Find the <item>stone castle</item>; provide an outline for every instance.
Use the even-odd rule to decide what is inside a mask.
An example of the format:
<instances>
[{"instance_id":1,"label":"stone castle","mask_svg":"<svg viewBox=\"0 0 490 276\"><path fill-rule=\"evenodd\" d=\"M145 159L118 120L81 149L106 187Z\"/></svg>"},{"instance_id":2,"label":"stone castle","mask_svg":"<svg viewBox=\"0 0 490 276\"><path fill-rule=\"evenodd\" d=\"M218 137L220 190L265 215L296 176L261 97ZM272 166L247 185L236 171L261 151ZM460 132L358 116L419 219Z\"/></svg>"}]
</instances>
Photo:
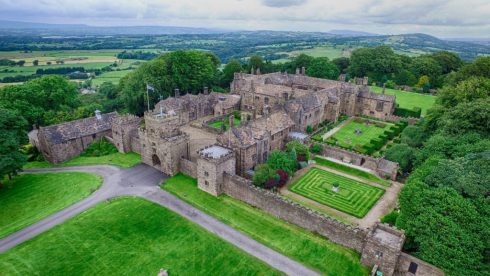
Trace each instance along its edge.
<instances>
[{"instance_id":1,"label":"stone castle","mask_svg":"<svg viewBox=\"0 0 490 276\"><path fill-rule=\"evenodd\" d=\"M197 178L199 188L215 196L225 193L276 215L290 222L319 233L362 254L362 263L371 266L375 265L388 275L400 270L401 261L405 271L413 257L400 257L405 236L399 231L380 225L371 230L355 230L344 228L341 223L333 222L294 204L255 189L246 178L250 176L256 165L265 162L272 151L283 149L288 140L298 139L306 143L308 135L304 133L308 127L315 128L323 121L336 122L341 115L354 116L367 116L385 120L393 116L396 97L369 92L367 78L357 79L353 83L308 77L302 67L293 74L279 72L268 74L253 74L235 73L229 94L210 92L206 88L198 95L181 95L179 90L175 89L175 95L159 102L141 118L133 115L99 114L92 118L39 129L30 134L30 139L49 162L60 163L82 152L91 141L105 137L115 145L120 152L136 152L140 154L143 162L171 176L183 172ZM357 162L369 164L380 174L396 177L397 164L386 160L357 156L332 149L331 157L341 159L347 157ZM230 126L217 131L208 131L207 123L214 118L225 118ZM422 270L431 268L418 261ZM240 118L234 118L233 111L239 111ZM236 126L235 119L240 119Z\"/></svg>"}]
</instances>

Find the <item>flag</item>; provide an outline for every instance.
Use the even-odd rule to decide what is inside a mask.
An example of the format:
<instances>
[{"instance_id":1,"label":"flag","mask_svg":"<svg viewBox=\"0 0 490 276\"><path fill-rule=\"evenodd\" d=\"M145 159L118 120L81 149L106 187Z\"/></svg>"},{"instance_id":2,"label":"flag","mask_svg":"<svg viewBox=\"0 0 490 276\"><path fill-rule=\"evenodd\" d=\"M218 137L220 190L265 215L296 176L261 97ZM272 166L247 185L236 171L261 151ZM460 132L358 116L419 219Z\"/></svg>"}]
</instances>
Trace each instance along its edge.
<instances>
[{"instance_id":1,"label":"flag","mask_svg":"<svg viewBox=\"0 0 490 276\"><path fill-rule=\"evenodd\" d=\"M146 86L147 91L151 91L154 92L155 90L156 89L152 86L148 84Z\"/></svg>"}]
</instances>

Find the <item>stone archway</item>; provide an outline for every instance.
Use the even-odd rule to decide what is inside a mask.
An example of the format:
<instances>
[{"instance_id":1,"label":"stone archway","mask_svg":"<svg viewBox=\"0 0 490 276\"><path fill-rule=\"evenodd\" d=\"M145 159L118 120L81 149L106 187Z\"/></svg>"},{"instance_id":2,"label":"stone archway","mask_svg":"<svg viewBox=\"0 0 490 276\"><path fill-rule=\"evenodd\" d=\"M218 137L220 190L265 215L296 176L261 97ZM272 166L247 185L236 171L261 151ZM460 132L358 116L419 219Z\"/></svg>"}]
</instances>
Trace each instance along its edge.
<instances>
[{"instance_id":1,"label":"stone archway","mask_svg":"<svg viewBox=\"0 0 490 276\"><path fill-rule=\"evenodd\" d=\"M153 154L152 157L152 162L153 166L161 166L161 162L159 158L156 154Z\"/></svg>"}]
</instances>

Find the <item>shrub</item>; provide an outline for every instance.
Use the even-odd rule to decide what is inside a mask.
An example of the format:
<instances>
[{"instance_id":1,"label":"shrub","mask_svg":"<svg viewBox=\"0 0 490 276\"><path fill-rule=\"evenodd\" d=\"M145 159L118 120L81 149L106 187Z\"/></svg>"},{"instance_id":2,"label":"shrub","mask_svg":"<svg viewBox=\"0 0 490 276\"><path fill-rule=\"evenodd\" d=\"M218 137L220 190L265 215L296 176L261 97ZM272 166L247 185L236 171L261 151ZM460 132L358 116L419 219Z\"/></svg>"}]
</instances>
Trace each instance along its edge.
<instances>
[{"instance_id":1,"label":"shrub","mask_svg":"<svg viewBox=\"0 0 490 276\"><path fill-rule=\"evenodd\" d=\"M375 126L381 128L385 128L386 126L386 124L381 122L375 122Z\"/></svg>"},{"instance_id":2,"label":"shrub","mask_svg":"<svg viewBox=\"0 0 490 276\"><path fill-rule=\"evenodd\" d=\"M319 143L315 143L311 146L310 150L312 153L317 154L323 151L323 149L322 145L318 144Z\"/></svg>"},{"instance_id":3,"label":"shrub","mask_svg":"<svg viewBox=\"0 0 490 276\"><path fill-rule=\"evenodd\" d=\"M313 131L313 127L310 125L309 124L306 128L306 132L309 134L311 134Z\"/></svg>"},{"instance_id":4,"label":"shrub","mask_svg":"<svg viewBox=\"0 0 490 276\"><path fill-rule=\"evenodd\" d=\"M337 141L336 139L332 137L328 137L328 138L324 140L324 142L330 145L336 145Z\"/></svg>"},{"instance_id":5,"label":"shrub","mask_svg":"<svg viewBox=\"0 0 490 276\"><path fill-rule=\"evenodd\" d=\"M316 134L312 136L311 139L318 142L322 142L323 140L322 136L320 134Z\"/></svg>"},{"instance_id":6,"label":"shrub","mask_svg":"<svg viewBox=\"0 0 490 276\"><path fill-rule=\"evenodd\" d=\"M394 115L402 117L409 117L420 118L421 116L421 111L422 111L420 107L415 107L411 109L401 108L397 106L395 109L394 114Z\"/></svg>"},{"instance_id":7,"label":"shrub","mask_svg":"<svg viewBox=\"0 0 490 276\"><path fill-rule=\"evenodd\" d=\"M103 156L111 154L116 153L118 152L117 148L112 144L105 138L103 138L98 141L96 141L89 145L85 150L85 151L80 154L80 156L85 156L96 157Z\"/></svg>"},{"instance_id":8,"label":"shrub","mask_svg":"<svg viewBox=\"0 0 490 276\"><path fill-rule=\"evenodd\" d=\"M271 169L276 170L282 170L286 171L289 175L292 175L297 168L297 160L295 160L293 155L282 151L274 150L270 155L267 160L267 163Z\"/></svg>"},{"instance_id":9,"label":"shrub","mask_svg":"<svg viewBox=\"0 0 490 276\"><path fill-rule=\"evenodd\" d=\"M399 212L395 211L392 211L381 218L381 222L384 223L386 223L392 226L394 226L396 223L397 217L398 219Z\"/></svg>"},{"instance_id":10,"label":"shrub","mask_svg":"<svg viewBox=\"0 0 490 276\"><path fill-rule=\"evenodd\" d=\"M286 144L286 150L287 152L291 152L294 149L296 152L297 156L299 156L303 155L307 161L309 158L309 151L307 146L302 143L298 141L291 141Z\"/></svg>"},{"instance_id":11,"label":"shrub","mask_svg":"<svg viewBox=\"0 0 490 276\"><path fill-rule=\"evenodd\" d=\"M276 172L279 177L278 186L281 187L285 185L289 177L287 173L283 170L277 170Z\"/></svg>"},{"instance_id":12,"label":"shrub","mask_svg":"<svg viewBox=\"0 0 490 276\"><path fill-rule=\"evenodd\" d=\"M231 114L237 119L241 119L241 115L240 111L234 110Z\"/></svg>"},{"instance_id":13,"label":"shrub","mask_svg":"<svg viewBox=\"0 0 490 276\"><path fill-rule=\"evenodd\" d=\"M415 150L406 144L395 144L395 145L391 147L386 151L385 158L391 161L397 162L400 166L400 170L403 172L408 172L412 169L413 163L415 159Z\"/></svg>"},{"instance_id":14,"label":"shrub","mask_svg":"<svg viewBox=\"0 0 490 276\"><path fill-rule=\"evenodd\" d=\"M255 169L255 173L252 180L253 180L254 185L261 187L265 187L263 185L271 179L275 177L276 173L276 171L270 168L270 166L266 164L259 164L261 165L257 165Z\"/></svg>"}]
</instances>

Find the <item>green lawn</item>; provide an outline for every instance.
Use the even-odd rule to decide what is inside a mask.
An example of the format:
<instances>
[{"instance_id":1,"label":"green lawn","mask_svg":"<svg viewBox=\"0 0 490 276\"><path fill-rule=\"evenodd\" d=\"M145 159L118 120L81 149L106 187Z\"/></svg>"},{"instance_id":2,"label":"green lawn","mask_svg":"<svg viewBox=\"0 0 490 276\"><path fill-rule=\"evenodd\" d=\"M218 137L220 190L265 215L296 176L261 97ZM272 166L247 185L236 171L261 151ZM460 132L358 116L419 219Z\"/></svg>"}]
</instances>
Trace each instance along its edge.
<instances>
[{"instance_id":1,"label":"green lawn","mask_svg":"<svg viewBox=\"0 0 490 276\"><path fill-rule=\"evenodd\" d=\"M141 163L141 158L139 154L131 152L125 154L119 153L115 153L103 156L97 157L79 156L65 162L61 164L55 165L49 163L45 161L39 162L28 162L24 167L24 169L39 168L62 167L72 166L95 165L113 165L125 168L131 167Z\"/></svg>"},{"instance_id":2,"label":"green lawn","mask_svg":"<svg viewBox=\"0 0 490 276\"><path fill-rule=\"evenodd\" d=\"M271 248L327 275L367 275L368 269L360 265L360 256L354 251L331 242L313 233L274 217L259 209L225 195L215 197L198 189L196 180L181 173L171 178L167 179L162 188L209 214Z\"/></svg>"},{"instance_id":3,"label":"green lawn","mask_svg":"<svg viewBox=\"0 0 490 276\"><path fill-rule=\"evenodd\" d=\"M421 114L423 116L425 115L428 109L432 107L436 100L436 96L406 91L391 89L385 89L385 93L389 95L396 95L396 103L398 103L401 108L411 109L415 107L419 107L422 109ZM371 86L370 89L373 92L378 93L382 93L382 87Z\"/></svg>"},{"instance_id":4,"label":"green lawn","mask_svg":"<svg viewBox=\"0 0 490 276\"><path fill-rule=\"evenodd\" d=\"M113 71L105 72L95 77L92 81L92 85L95 86L99 86L103 83L106 82L110 82L114 84L118 84L119 80L123 77L133 71L131 70L123 70L119 71Z\"/></svg>"},{"instance_id":5,"label":"green lawn","mask_svg":"<svg viewBox=\"0 0 490 276\"><path fill-rule=\"evenodd\" d=\"M88 196L100 186L102 182L101 178L95 174L72 172L61 172L59 173L27 174L19 175L5 185L0 191L0 200L1 204L0 213L0 238L4 237L36 222L62 209L75 203Z\"/></svg>"},{"instance_id":6,"label":"green lawn","mask_svg":"<svg viewBox=\"0 0 490 276\"><path fill-rule=\"evenodd\" d=\"M380 178L375 175L369 173L358 169L335 162L325 159L319 157L315 157L314 159L317 164L323 166L331 168L345 173L377 183L386 186L391 186L391 183Z\"/></svg>"},{"instance_id":7,"label":"green lawn","mask_svg":"<svg viewBox=\"0 0 490 276\"><path fill-rule=\"evenodd\" d=\"M317 202L354 216L360 218L364 217L371 208L384 193L383 189L366 184L326 171L316 168L311 168L307 173L290 186L289 190L313 200ZM334 192L332 189L334 183L338 183L340 187L338 192Z\"/></svg>"},{"instance_id":8,"label":"green lawn","mask_svg":"<svg viewBox=\"0 0 490 276\"><path fill-rule=\"evenodd\" d=\"M373 122L375 121L367 120L371 123L367 125L365 122L357 122L354 120L352 120L332 135L331 137L336 139L338 141L338 145L345 148L352 147L356 145L364 145L370 142L371 139L377 138L381 135L393 124L384 122L383 121L384 127L379 127ZM356 134L355 131L357 130L361 130L362 134ZM362 119L363 121L366 119Z\"/></svg>"},{"instance_id":9,"label":"green lawn","mask_svg":"<svg viewBox=\"0 0 490 276\"><path fill-rule=\"evenodd\" d=\"M223 121L216 121L214 122L208 124L208 125L214 128L222 129L221 128L223 124ZM238 118L234 118L234 125L237 126L240 124L240 119ZM228 129L229 127L229 122L227 118L225 125L225 128Z\"/></svg>"},{"instance_id":10,"label":"green lawn","mask_svg":"<svg viewBox=\"0 0 490 276\"><path fill-rule=\"evenodd\" d=\"M76 217L0 255L0 270L3 275L156 275L161 268L167 269L170 275L280 275L280 273L258 260L212 234L199 226L160 206L142 199L124 197L101 203Z\"/></svg>"}]
</instances>

